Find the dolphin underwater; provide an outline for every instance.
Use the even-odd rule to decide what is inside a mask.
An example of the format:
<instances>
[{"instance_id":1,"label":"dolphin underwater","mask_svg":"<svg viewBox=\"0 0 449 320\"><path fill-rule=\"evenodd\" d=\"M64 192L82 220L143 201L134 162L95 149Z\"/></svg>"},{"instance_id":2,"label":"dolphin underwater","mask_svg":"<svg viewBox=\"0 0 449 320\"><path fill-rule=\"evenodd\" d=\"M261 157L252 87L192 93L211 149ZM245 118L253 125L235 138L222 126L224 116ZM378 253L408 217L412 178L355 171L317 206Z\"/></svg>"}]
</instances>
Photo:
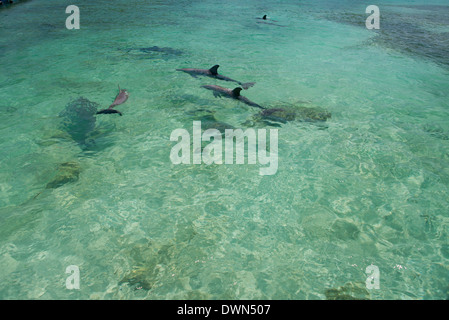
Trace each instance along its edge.
<instances>
[{"instance_id":1,"label":"dolphin underwater","mask_svg":"<svg viewBox=\"0 0 449 320\"><path fill-rule=\"evenodd\" d=\"M80 96L79 98L68 103L63 111L58 115L62 118L61 129L69 135L73 141L77 142L83 149L90 145L91 136L95 129L96 125L96 119L95 115L97 111L98 104Z\"/></svg>"},{"instance_id":2,"label":"dolphin underwater","mask_svg":"<svg viewBox=\"0 0 449 320\"><path fill-rule=\"evenodd\" d=\"M200 76L206 76L217 79L226 81L235 82L242 86L245 90L253 86L254 86L255 82L244 83L219 74L218 73L217 71L219 67L219 65L215 65L209 69L202 69L190 68L176 69L176 71L181 71L185 72L189 74L193 77Z\"/></svg>"},{"instance_id":3,"label":"dolphin underwater","mask_svg":"<svg viewBox=\"0 0 449 320\"><path fill-rule=\"evenodd\" d=\"M168 47L164 47L152 46L154 47L140 48L138 50L144 53L150 53L155 52L162 53L168 55L172 55L179 56L183 54L184 54L184 52L180 50Z\"/></svg>"},{"instance_id":4,"label":"dolphin underwater","mask_svg":"<svg viewBox=\"0 0 449 320\"><path fill-rule=\"evenodd\" d=\"M215 85L205 85L200 87L213 91L215 97L223 97L232 98L240 101L250 106L256 107L262 109L267 109L263 107L245 97L240 95L242 88L238 87L232 90Z\"/></svg>"},{"instance_id":5,"label":"dolphin underwater","mask_svg":"<svg viewBox=\"0 0 449 320\"><path fill-rule=\"evenodd\" d=\"M129 96L129 94L126 89L120 89L120 86L118 86L119 92L114 101L107 109L104 109L97 112L96 114L107 114L118 113L121 117L122 115L122 113L120 111L113 109L114 107L123 103L126 102Z\"/></svg>"}]
</instances>

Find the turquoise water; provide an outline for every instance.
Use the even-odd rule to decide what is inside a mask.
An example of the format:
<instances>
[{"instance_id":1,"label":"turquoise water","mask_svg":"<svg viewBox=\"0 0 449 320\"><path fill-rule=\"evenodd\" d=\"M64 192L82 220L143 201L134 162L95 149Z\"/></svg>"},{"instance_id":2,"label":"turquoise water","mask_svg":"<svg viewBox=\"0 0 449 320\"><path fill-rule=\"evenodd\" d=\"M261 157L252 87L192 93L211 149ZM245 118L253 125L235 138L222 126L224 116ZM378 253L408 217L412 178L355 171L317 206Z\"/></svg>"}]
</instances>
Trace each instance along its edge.
<instances>
[{"instance_id":1,"label":"turquoise water","mask_svg":"<svg viewBox=\"0 0 449 320\"><path fill-rule=\"evenodd\" d=\"M79 1L81 29L65 29L67 0L26 1L0 10L0 150L0 299L331 299L336 291L344 298L385 299L447 299L449 282L448 200L449 196L449 9L444 1L377 1L381 14L381 30L364 29L368 1L181 1ZM213 84L231 88L235 85L208 78L193 78L174 69L192 67L207 68L220 63L220 73L238 80L257 84L241 94L266 107L303 103L325 109L333 115L323 124L295 121L276 127L279 133L278 172L271 176L259 176L259 165L175 165L170 162L171 132L179 127L190 130L197 110L208 110L217 120L242 129L258 110L231 99L217 99L200 85ZM118 84L129 91L129 100L118 108L124 115L98 115L89 145L76 141L61 128L61 111L81 96L105 108L114 101ZM80 268L80 290L67 290L65 269L72 264ZM367 289L365 268L373 264L380 269L380 289ZM57 188L45 188L60 173L61 164L69 163L75 173ZM257 23L264 13L278 22L274 25ZM140 51L156 46L166 51Z\"/></svg>"}]
</instances>

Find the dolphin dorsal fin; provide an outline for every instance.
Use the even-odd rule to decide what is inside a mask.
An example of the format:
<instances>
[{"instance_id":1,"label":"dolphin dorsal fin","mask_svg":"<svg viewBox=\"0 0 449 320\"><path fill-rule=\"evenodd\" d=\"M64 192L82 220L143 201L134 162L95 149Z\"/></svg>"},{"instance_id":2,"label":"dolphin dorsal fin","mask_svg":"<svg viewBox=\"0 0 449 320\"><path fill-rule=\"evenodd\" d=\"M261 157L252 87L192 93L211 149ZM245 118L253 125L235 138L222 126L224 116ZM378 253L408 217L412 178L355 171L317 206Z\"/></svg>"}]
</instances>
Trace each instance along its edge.
<instances>
[{"instance_id":1,"label":"dolphin dorsal fin","mask_svg":"<svg viewBox=\"0 0 449 320\"><path fill-rule=\"evenodd\" d=\"M218 74L218 71L217 71L219 67L219 65L214 65L214 66L209 69L209 72L210 70L211 74L216 75Z\"/></svg>"},{"instance_id":2,"label":"dolphin dorsal fin","mask_svg":"<svg viewBox=\"0 0 449 320\"><path fill-rule=\"evenodd\" d=\"M268 15L264 15L262 19L266 20L267 16Z\"/></svg>"},{"instance_id":3,"label":"dolphin dorsal fin","mask_svg":"<svg viewBox=\"0 0 449 320\"><path fill-rule=\"evenodd\" d=\"M232 94L236 97L240 96L240 91L243 89L239 87L236 87L236 88L232 90Z\"/></svg>"}]
</instances>

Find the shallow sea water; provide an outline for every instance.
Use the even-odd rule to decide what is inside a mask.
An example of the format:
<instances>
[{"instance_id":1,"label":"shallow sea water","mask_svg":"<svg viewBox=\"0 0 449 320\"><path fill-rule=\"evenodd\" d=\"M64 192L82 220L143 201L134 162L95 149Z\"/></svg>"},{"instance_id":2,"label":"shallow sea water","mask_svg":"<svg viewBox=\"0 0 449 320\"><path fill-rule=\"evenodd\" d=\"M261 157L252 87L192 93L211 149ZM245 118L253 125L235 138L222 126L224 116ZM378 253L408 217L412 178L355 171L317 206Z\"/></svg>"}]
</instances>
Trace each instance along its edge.
<instances>
[{"instance_id":1,"label":"shallow sea water","mask_svg":"<svg viewBox=\"0 0 449 320\"><path fill-rule=\"evenodd\" d=\"M0 35L0 299L321 299L344 298L373 299L447 299L449 292L448 200L449 196L449 41L449 10L444 1L377 1L381 12L381 30L364 29L367 1L181 1L135 1L126 5L121 1L79 1L81 30L65 29L67 1L28 1L0 10L0 29L12 31ZM264 107L305 103L322 108L333 115L325 124L292 121L279 126L279 169L274 176L259 176L260 165L175 165L170 162L171 132L181 127L191 131L197 110L206 110L218 120L240 129L258 110L231 99L217 99L200 85L213 84L234 88L234 84L208 78L193 78L174 69L192 67L207 68L219 63L220 73L243 82L256 82L255 86L241 93ZM89 145L79 143L62 131L60 113L80 96L107 108L117 93L117 85L130 91L128 102L117 107L124 115L97 115L94 134ZM67 290L65 269L72 264L80 268L80 290ZM67 163L76 177L54 189L47 186ZM380 272L380 289L366 289L367 266L376 265ZM263 13L276 20L276 25L258 23ZM147 52L139 49L158 46L164 50Z\"/></svg>"}]
</instances>

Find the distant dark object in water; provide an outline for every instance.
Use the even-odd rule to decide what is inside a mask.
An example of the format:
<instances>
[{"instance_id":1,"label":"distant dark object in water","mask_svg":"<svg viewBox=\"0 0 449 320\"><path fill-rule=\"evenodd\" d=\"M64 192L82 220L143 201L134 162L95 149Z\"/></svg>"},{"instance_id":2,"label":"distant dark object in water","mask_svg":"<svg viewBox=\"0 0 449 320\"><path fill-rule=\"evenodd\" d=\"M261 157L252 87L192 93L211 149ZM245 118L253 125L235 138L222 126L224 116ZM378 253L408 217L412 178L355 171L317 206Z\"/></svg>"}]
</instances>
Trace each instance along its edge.
<instances>
[{"instance_id":1,"label":"distant dark object in water","mask_svg":"<svg viewBox=\"0 0 449 320\"><path fill-rule=\"evenodd\" d=\"M59 115L62 119L62 129L69 134L72 139L77 142L80 146L85 147L88 145L88 140L95 127L97 110L99 106L98 104L82 97L81 97L69 103L66 107Z\"/></svg>"},{"instance_id":2,"label":"distant dark object in water","mask_svg":"<svg viewBox=\"0 0 449 320\"><path fill-rule=\"evenodd\" d=\"M184 51L183 51L169 47L165 47L151 46L153 47L135 48L127 49L126 52L129 53L136 55L136 54L142 56L142 57L151 59L154 58L165 58L178 57L184 54Z\"/></svg>"},{"instance_id":3,"label":"distant dark object in water","mask_svg":"<svg viewBox=\"0 0 449 320\"><path fill-rule=\"evenodd\" d=\"M6 0L2 1L0 0L0 8L2 7L6 7L8 6L6 5L13 4L16 2L12 0ZM20 3L29 1L31 0L20 0L16 3Z\"/></svg>"},{"instance_id":4,"label":"distant dark object in water","mask_svg":"<svg viewBox=\"0 0 449 320\"><path fill-rule=\"evenodd\" d=\"M277 20L269 19L268 20L267 15L265 15L261 18L255 18L257 19L266 20L270 21L277 22Z\"/></svg>"},{"instance_id":5,"label":"distant dark object in water","mask_svg":"<svg viewBox=\"0 0 449 320\"><path fill-rule=\"evenodd\" d=\"M257 23L261 24L265 24L270 25L281 27L285 27L287 26L277 24L275 23L271 23L274 22L278 22L277 20L269 19L268 20L267 15L265 15L261 18L257 18L255 19L263 20L265 21L258 21ZM270 22L264 22L266 21L272 21Z\"/></svg>"},{"instance_id":6,"label":"distant dark object in water","mask_svg":"<svg viewBox=\"0 0 449 320\"><path fill-rule=\"evenodd\" d=\"M126 89L120 89L120 86L118 86L119 92L114 101L108 108L109 109L104 109L97 112L95 113L98 114L109 114L118 113L121 117L122 115L122 113L120 111L113 109L114 107L123 103L126 102L129 96L129 94Z\"/></svg>"},{"instance_id":7,"label":"distant dark object in water","mask_svg":"<svg viewBox=\"0 0 449 320\"><path fill-rule=\"evenodd\" d=\"M174 55L179 56L184 54L184 52L180 50L168 47L162 47L155 46L151 47L143 48L138 49L142 52L147 53L157 52L170 55Z\"/></svg>"},{"instance_id":8,"label":"distant dark object in water","mask_svg":"<svg viewBox=\"0 0 449 320\"><path fill-rule=\"evenodd\" d=\"M176 71L181 71L187 73L193 77L195 78L198 76L206 76L217 79L226 81L235 82L242 86L242 88L246 90L247 89L251 87L256 83L254 82L242 83L242 82L232 79L223 75L218 74L218 71L219 65L215 65L209 69L187 68L176 69Z\"/></svg>"},{"instance_id":9,"label":"distant dark object in water","mask_svg":"<svg viewBox=\"0 0 449 320\"><path fill-rule=\"evenodd\" d=\"M304 122L310 122L316 124L324 123L331 118L331 113L319 107L312 106L302 103L298 105L288 105L282 104L278 107L266 109L255 115L254 115L252 119L245 122L245 125L253 126L260 123L262 124L279 127L282 124L293 121Z\"/></svg>"},{"instance_id":10,"label":"distant dark object in water","mask_svg":"<svg viewBox=\"0 0 449 320\"><path fill-rule=\"evenodd\" d=\"M223 97L232 98L240 101L250 106L257 107L261 109L265 109L265 108L252 101L245 97L240 95L242 88L238 87L232 90L230 89L215 85L205 85L200 87L210 90L212 90L215 97Z\"/></svg>"},{"instance_id":11,"label":"distant dark object in water","mask_svg":"<svg viewBox=\"0 0 449 320\"><path fill-rule=\"evenodd\" d=\"M395 7L400 7L412 9L430 11L440 11L444 10L448 11L449 10L449 6L441 5L392 5Z\"/></svg>"}]
</instances>

